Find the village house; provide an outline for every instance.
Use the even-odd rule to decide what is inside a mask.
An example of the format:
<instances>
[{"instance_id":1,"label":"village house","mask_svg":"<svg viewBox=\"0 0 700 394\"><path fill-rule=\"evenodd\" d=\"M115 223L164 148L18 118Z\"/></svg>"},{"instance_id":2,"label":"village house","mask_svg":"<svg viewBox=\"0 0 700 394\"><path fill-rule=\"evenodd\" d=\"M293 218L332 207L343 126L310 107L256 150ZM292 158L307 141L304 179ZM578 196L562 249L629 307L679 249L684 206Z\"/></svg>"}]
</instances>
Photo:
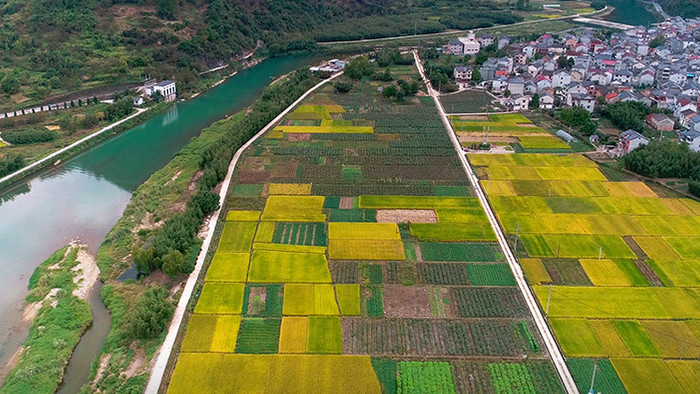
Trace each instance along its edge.
<instances>
[{"instance_id":1,"label":"village house","mask_svg":"<svg viewBox=\"0 0 700 394\"><path fill-rule=\"evenodd\" d=\"M680 136L679 142L683 142L688 144L690 149L695 152L700 152L700 131L692 130L686 130L681 133L681 138Z\"/></svg>"},{"instance_id":2,"label":"village house","mask_svg":"<svg viewBox=\"0 0 700 394\"><path fill-rule=\"evenodd\" d=\"M673 131L675 123L671 118L666 115L659 113L655 113L647 116L646 119L647 123L655 129L661 131Z\"/></svg>"},{"instance_id":3,"label":"village house","mask_svg":"<svg viewBox=\"0 0 700 394\"><path fill-rule=\"evenodd\" d=\"M620 134L619 147L624 153L628 153L638 148L643 145L647 145L649 142L649 140L636 131L632 129L625 131Z\"/></svg>"}]
</instances>

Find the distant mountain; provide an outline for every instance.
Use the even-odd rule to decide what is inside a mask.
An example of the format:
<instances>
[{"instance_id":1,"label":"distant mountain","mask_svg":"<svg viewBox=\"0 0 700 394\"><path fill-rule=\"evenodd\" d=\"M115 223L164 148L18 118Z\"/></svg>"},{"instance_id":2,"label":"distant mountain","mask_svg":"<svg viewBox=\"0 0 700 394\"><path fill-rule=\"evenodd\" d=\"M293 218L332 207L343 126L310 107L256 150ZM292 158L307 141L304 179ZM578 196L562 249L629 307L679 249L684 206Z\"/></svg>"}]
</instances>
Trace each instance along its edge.
<instances>
[{"instance_id":1,"label":"distant mountain","mask_svg":"<svg viewBox=\"0 0 700 394\"><path fill-rule=\"evenodd\" d=\"M676 16L681 16L685 18L692 18L700 16L700 0L662 0L658 2L661 3L660 4L668 14Z\"/></svg>"}]
</instances>

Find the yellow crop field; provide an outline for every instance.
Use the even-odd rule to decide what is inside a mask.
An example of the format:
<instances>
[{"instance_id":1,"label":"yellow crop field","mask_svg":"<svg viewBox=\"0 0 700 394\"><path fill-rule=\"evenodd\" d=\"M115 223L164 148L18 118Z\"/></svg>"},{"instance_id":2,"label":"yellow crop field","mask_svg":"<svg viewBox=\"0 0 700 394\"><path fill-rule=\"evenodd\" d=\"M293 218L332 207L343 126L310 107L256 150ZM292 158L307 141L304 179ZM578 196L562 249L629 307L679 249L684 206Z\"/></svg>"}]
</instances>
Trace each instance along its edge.
<instances>
[{"instance_id":1,"label":"yellow crop field","mask_svg":"<svg viewBox=\"0 0 700 394\"><path fill-rule=\"evenodd\" d=\"M528 280L530 284L534 285L547 284L552 283L552 279L540 259L534 258L521 258L519 261Z\"/></svg>"},{"instance_id":2,"label":"yellow crop field","mask_svg":"<svg viewBox=\"0 0 700 394\"><path fill-rule=\"evenodd\" d=\"M326 247L320 246L295 245L285 244L263 243L257 243L257 242L253 244L253 250L262 250L277 251L297 253L306 253L325 254Z\"/></svg>"},{"instance_id":3,"label":"yellow crop field","mask_svg":"<svg viewBox=\"0 0 700 394\"><path fill-rule=\"evenodd\" d=\"M275 227L275 222L260 222L258 225L257 230L254 241L256 243L271 243L274 235Z\"/></svg>"},{"instance_id":4,"label":"yellow crop field","mask_svg":"<svg viewBox=\"0 0 700 394\"><path fill-rule=\"evenodd\" d=\"M323 207L324 197L320 196L268 196L262 217L262 221L299 221L318 222L326 220L326 216L323 212Z\"/></svg>"},{"instance_id":5,"label":"yellow crop field","mask_svg":"<svg viewBox=\"0 0 700 394\"><path fill-rule=\"evenodd\" d=\"M239 314L242 312L243 294L245 285L242 283L213 283L207 282L204 286L202 292L195 308L195 313Z\"/></svg>"},{"instance_id":6,"label":"yellow crop field","mask_svg":"<svg viewBox=\"0 0 700 394\"><path fill-rule=\"evenodd\" d=\"M411 196L361 195L359 198L358 207L366 209L428 209L451 208L476 208L481 206L477 197L453 197L431 196Z\"/></svg>"},{"instance_id":7,"label":"yellow crop field","mask_svg":"<svg viewBox=\"0 0 700 394\"><path fill-rule=\"evenodd\" d=\"M190 320L181 349L182 352L218 352L231 353L235 350L237 335L241 320L241 316L233 315L211 315L193 314Z\"/></svg>"},{"instance_id":8,"label":"yellow crop field","mask_svg":"<svg viewBox=\"0 0 700 394\"><path fill-rule=\"evenodd\" d=\"M257 225L257 222L226 222L219 242L217 252L226 253L232 253L249 252L254 238Z\"/></svg>"},{"instance_id":9,"label":"yellow crop field","mask_svg":"<svg viewBox=\"0 0 700 394\"><path fill-rule=\"evenodd\" d=\"M346 393L350 394L363 393L381 393L380 385L372 366L369 356L335 355L259 355L237 354L184 353L180 356L168 389L171 394L253 392L259 393L268 392L289 392L290 382L294 382L294 389L301 393L307 392L320 393Z\"/></svg>"},{"instance_id":10,"label":"yellow crop field","mask_svg":"<svg viewBox=\"0 0 700 394\"><path fill-rule=\"evenodd\" d=\"M662 359L642 359L622 358L620 359L610 359L613 365L622 382L629 393L643 393L660 392L679 393L684 391Z\"/></svg>"},{"instance_id":11,"label":"yellow crop field","mask_svg":"<svg viewBox=\"0 0 700 394\"><path fill-rule=\"evenodd\" d=\"M550 323L565 353L570 356L579 357L597 357L606 355L605 351L602 347L596 335L587 319L556 319L552 318Z\"/></svg>"},{"instance_id":12,"label":"yellow crop field","mask_svg":"<svg viewBox=\"0 0 700 394\"><path fill-rule=\"evenodd\" d=\"M279 348L279 352L283 354L306 353L307 342L308 322L307 317L283 317L281 325Z\"/></svg>"},{"instance_id":13,"label":"yellow crop field","mask_svg":"<svg viewBox=\"0 0 700 394\"><path fill-rule=\"evenodd\" d=\"M700 286L700 260L685 260L676 259L672 260L654 260L649 262L659 276L664 276L670 280L674 286L679 286L696 287Z\"/></svg>"},{"instance_id":14,"label":"yellow crop field","mask_svg":"<svg viewBox=\"0 0 700 394\"><path fill-rule=\"evenodd\" d=\"M683 199L667 198L663 198L659 200L675 215L681 215L685 216L686 215L691 216L697 214L689 206L688 204L684 203Z\"/></svg>"},{"instance_id":15,"label":"yellow crop field","mask_svg":"<svg viewBox=\"0 0 700 394\"><path fill-rule=\"evenodd\" d=\"M680 237L663 237L664 239L678 255L685 259L690 259L697 258L700 254L700 238Z\"/></svg>"},{"instance_id":16,"label":"yellow crop field","mask_svg":"<svg viewBox=\"0 0 700 394\"><path fill-rule=\"evenodd\" d=\"M595 286L631 286L632 284L630 280L627 276L617 265L613 260L607 259L580 259L579 261L591 281Z\"/></svg>"},{"instance_id":17,"label":"yellow crop field","mask_svg":"<svg viewBox=\"0 0 700 394\"><path fill-rule=\"evenodd\" d=\"M330 273L325 255L316 253L297 253L273 251L261 250L255 250L252 257L248 279L251 282L270 283L298 282L307 283L331 283Z\"/></svg>"},{"instance_id":18,"label":"yellow crop field","mask_svg":"<svg viewBox=\"0 0 700 394\"><path fill-rule=\"evenodd\" d=\"M329 243L329 256L331 259L346 260L405 260L405 254L402 240L337 240L331 239Z\"/></svg>"},{"instance_id":19,"label":"yellow crop field","mask_svg":"<svg viewBox=\"0 0 700 394\"><path fill-rule=\"evenodd\" d=\"M520 166L543 167L547 166L562 167L597 167L596 163L579 154L558 155L546 154L524 154L502 155L470 154L468 159L476 166Z\"/></svg>"},{"instance_id":20,"label":"yellow crop field","mask_svg":"<svg viewBox=\"0 0 700 394\"><path fill-rule=\"evenodd\" d=\"M648 257L652 259L676 259L680 258L667 242L661 237L647 237L635 236L634 239Z\"/></svg>"},{"instance_id":21,"label":"yellow crop field","mask_svg":"<svg viewBox=\"0 0 700 394\"><path fill-rule=\"evenodd\" d=\"M665 321L652 320L648 321L641 321L640 323L659 351L664 358L686 358L697 359L700 355L700 341L686 325L681 321Z\"/></svg>"},{"instance_id":22,"label":"yellow crop field","mask_svg":"<svg viewBox=\"0 0 700 394\"><path fill-rule=\"evenodd\" d=\"M337 298L341 314L345 316L360 316L360 286L356 284L335 284L336 290Z\"/></svg>"},{"instance_id":23,"label":"yellow crop field","mask_svg":"<svg viewBox=\"0 0 700 394\"><path fill-rule=\"evenodd\" d=\"M357 223L331 222L328 226L328 235L330 240L362 240L366 239L379 240L400 240L401 238L397 224L393 223Z\"/></svg>"},{"instance_id":24,"label":"yellow crop field","mask_svg":"<svg viewBox=\"0 0 700 394\"><path fill-rule=\"evenodd\" d=\"M631 355L628 348L620 337L611 320L589 319L589 323L596 335L601 345L601 348L604 349L606 355L613 357L630 357Z\"/></svg>"},{"instance_id":25,"label":"yellow crop field","mask_svg":"<svg viewBox=\"0 0 700 394\"><path fill-rule=\"evenodd\" d=\"M290 283L285 286L283 310L283 315L339 315L338 305L337 304L333 285L329 284L296 284Z\"/></svg>"},{"instance_id":26,"label":"yellow crop field","mask_svg":"<svg viewBox=\"0 0 700 394\"><path fill-rule=\"evenodd\" d=\"M609 192L612 197L639 197L656 198L658 197L655 192L642 182L604 182L603 185Z\"/></svg>"},{"instance_id":27,"label":"yellow crop field","mask_svg":"<svg viewBox=\"0 0 700 394\"><path fill-rule=\"evenodd\" d=\"M269 186L269 195L310 195L312 184L296 184L292 183L286 184L275 183L271 183Z\"/></svg>"},{"instance_id":28,"label":"yellow crop field","mask_svg":"<svg viewBox=\"0 0 700 394\"><path fill-rule=\"evenodd\" d=\"M518 194L515 191L511 182L506 180L486 180L481 182L484 190L488 195L501 196L514 196Z\"/></svg>"},{"instance_id":29,"label":"yellow crop field","mask_svg":"<svg viewBox=\"0 0 700 394\"><path fill-rule=\"evenodd\" d=\"M258 222L260 215L260 211L240 211L232 210L227 212L226 221L247 222Z\"/></svg>"},{"instance_id":30,"label":"yellow crop field","mask_svg":"<svg viewBox=\"0 0 700 394\"><path fill-rule=\"evenodd\" d=\"M232 282L245 282L247 275L250 257L250 253L216 253L207 272L206 280L209 281Z\"/></svg>"}]
</instances>

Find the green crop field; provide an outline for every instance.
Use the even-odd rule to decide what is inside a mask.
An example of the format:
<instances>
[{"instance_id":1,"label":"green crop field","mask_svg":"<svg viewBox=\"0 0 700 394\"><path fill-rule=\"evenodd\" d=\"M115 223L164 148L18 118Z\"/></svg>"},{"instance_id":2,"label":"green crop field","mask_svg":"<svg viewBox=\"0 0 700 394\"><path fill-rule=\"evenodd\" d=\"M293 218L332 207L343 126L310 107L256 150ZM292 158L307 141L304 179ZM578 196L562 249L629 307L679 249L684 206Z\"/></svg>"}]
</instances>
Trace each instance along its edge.
<instances>
[{"instance_id":1,"label":"green crop field","mask_svg":"<svg viewBox=\"0 0 700 394\"><path fill-rule=\"evenodd\" d=\"M197 313L240 314L242 310L243 294L245 285L242 283L206 283L201 294L195 310L196 314Z\"/></svg>"},{"instance_id":2,"label":"green crop field","mask_svg":"<svg viewBox=\"0 0 700 394\"><path fill-rule=\"evenodd\" d=\"M255 235L257 224L256 222L226 222L217 251L220 253L245 253L249 252Z\"/></svg>"}]
</instances>

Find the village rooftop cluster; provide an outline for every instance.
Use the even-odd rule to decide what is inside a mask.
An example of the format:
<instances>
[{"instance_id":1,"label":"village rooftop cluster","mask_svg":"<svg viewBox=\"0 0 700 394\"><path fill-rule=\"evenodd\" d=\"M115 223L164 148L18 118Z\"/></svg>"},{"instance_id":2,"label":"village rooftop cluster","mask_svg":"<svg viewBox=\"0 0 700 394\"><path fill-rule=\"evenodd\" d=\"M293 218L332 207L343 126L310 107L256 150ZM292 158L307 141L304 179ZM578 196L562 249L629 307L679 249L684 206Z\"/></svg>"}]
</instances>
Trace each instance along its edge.
<instances>
[{"instance_id":1,"label":"village rooftop cluster","mask_svg":"<svg viewBox=\"0 0 700 394\"><path fill-rule=\"evenodd\" d=\"M481 76L479 85L487 88L498 97L499 104L512 111L527 110L534 95L539 96L539 107L545 109L579 106L592 113L598 105L632 101L643 102L652 108L671 110L673 117L658 113L650 115L646 120L651 127L660 131L672 131L677 123L683 131L679 139L688 143L693 151L700 151L700 114L698 110L698 97L700 89L700 20L675 17L648 28L640 26L621 32L612 33L607 39L590 28L578 35L570 34L559 36L544 34L534 41L513 43L509 37L497 37L487 34L476 37L473 33L448 42L440 51L461 56L477 54L483 48L491 45L508 52L507 56L490 58L478 69ZM473 83L474 67L469 65L461 65L454 68L455 81L461 90ZM624 132L621 139L631 138L637 141L629 141L633 146L649 142L637 132Z\"/></svg>"}]
</instances>

